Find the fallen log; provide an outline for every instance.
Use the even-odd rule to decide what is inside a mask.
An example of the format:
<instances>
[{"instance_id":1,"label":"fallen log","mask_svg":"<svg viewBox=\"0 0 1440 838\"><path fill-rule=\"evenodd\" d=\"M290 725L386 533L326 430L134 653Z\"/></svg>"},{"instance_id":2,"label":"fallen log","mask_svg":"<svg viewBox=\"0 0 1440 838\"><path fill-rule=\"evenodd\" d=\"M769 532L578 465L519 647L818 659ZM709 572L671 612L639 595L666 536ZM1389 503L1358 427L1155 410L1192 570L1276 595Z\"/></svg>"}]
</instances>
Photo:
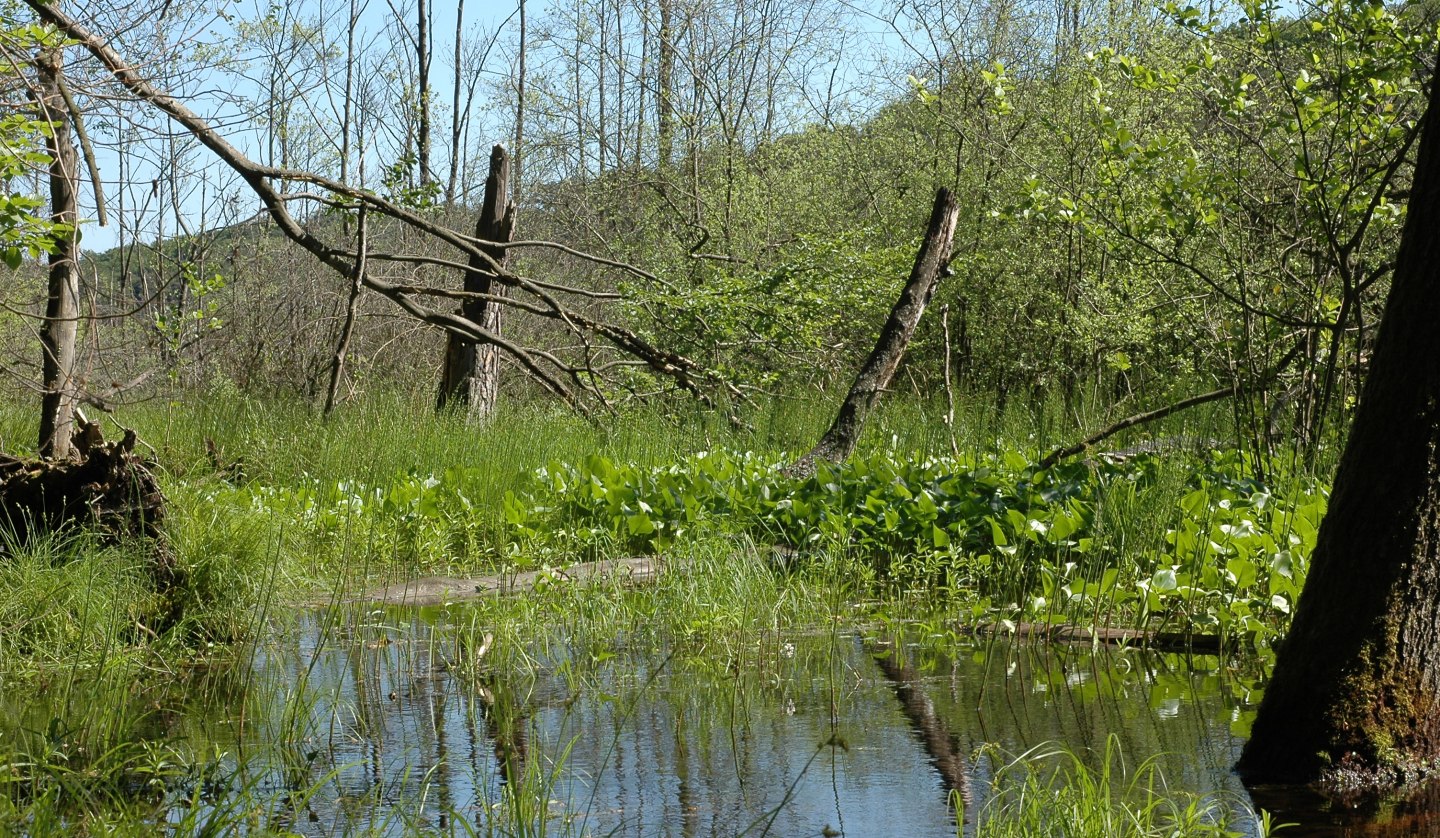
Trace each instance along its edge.
<instances>
[{"instance_id":1,"label":"fallen log","mask_svg":"<svg viewBox=\"0 0 1440 838\"><path fill-rule=\"evenodd\" d=\"M74 459L26 459L0 454L0 555L25 546L41 535L80 529L96 533L108 544L143 539L151 553L150 573L156 589L168 593L181 582L178 567L161 531L166 502L149 463L134 452L137 440L134 430L126 430L121 440L105 443L98 424L81 419L72 438Z\"/></svg>"},{"instance_id":2,"label":"fallen log","mask_svg":"<svg viewBox=\"0 0 1440 838\"><path fill-rule=\"evenodd\" d=\"M550 582L589 584L616 581L626 584L635 584L653 581L659 577L661 561L653 557L630 558L577 563L562 569L523 571L463 578L443 576L423 577L377 589L346 600L346 602L415 606L430 606L524 593ZM326 602L317 605L329 605L334 603Z\"/></svg>"},{"instance_id":3,"label":"fallen log","mask_svg":"<svg viewBox=\"0 0 1440 838\"><path fill-rule=\"evenodd\" d=\"M1067 624L1021 623L983 623L967 626L966 631L975 636L1011 637L1050 643L1073 643L1130 646L1163 652L1186 652L1202 654L1220 654L1226 651L1233 651L1240 644L1238 639L1226 640L1217 634L1208 634Z\"/></svg>"}]
</instances>

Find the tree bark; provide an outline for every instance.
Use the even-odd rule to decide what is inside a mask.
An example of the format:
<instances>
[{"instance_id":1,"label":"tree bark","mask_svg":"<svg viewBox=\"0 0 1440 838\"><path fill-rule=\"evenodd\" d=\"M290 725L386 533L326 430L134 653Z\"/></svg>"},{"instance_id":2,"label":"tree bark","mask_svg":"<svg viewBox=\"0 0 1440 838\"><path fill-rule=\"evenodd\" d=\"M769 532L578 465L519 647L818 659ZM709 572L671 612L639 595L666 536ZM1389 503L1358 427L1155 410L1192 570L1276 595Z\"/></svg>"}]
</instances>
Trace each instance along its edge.
<instances>
[{"instance_id":1,"label":"tree bark","mask_svg":"<svg viewBox=\"0 0 1440 838\"><path fill-rule=\"evenodd\" d=\"M955 196L948 188L941 188L936 195L927 230L909 279L883 327L876 345L860 369L831 426L809 453L790 467L790 473L800 475L813 473L817 459L840 463L853 452L867 416L891 382L939 279L946 274L959 212Z\"/></svg>"},{"instance_id":2,"label":"tree bark","mask_svg":"<svg viewBox=\"0 0 1440 838\"><path fill-rule=\"evenodd\" d=\"M1329 511L1322 524L1305 587L1238 768L1247 783L1319 783L1345 789L1378 789L1414 780L1440 766L1440 328L1440 236L1434 235L1440 212L1440 87L1432 84L1430 108L1420 143L1407 219L1369 373L1336 477Z\"/></svg>"},{"instance_id":3,"label":"tree bark","mask_svg":"<svg viewBox=\"0 0 1440 838\"><path fill-rule=\"evenodd\" d=\"M432 45L429 29L430 19L429 0L417 0L417 30L416 34L418 106L417 144L419 183L421 187L429 186L433 181L431 165L431 124L430 80Z\"/></svg>"},{"instance_id":4,"label":"tree bark","mask_svg":"<svg viewBox=\"0 0 1440 838\"><path fill-rule=\"evenodd\" d=\"M448 337L440 392L437 402L437 409L443 409L453 402L467 406L469 419L482 420L493 411L498 397L499 369L499 347L489 343L477 344L451 332ZM515 217L515 204L508 202L510 161L503 147L497 144L492 150L482 209L475 230L475 238L488 242L507 243L512 240ZM468 298L462 302L461 315L491 334L501 334L501 304L491 300ZM464 280L464 289L467 293L502 296L508 287L496 281L496 276L482 260L472 255ZM503 269L507 258L506 249L493 247L483 248L495 265Z\"/></svg>"},{"instance_id":5,"label":"tree bark","mask_svg":"<svg viewBox=\"0 0 1440 838\"><path fill-rule=\"evenodd\" d=\"M357 316L359 299L363 291L368 251L368 237L366 208L362 206L358 213L357 252L350 293L347 301L346 312L332 361L323 414L328 417L336 406L339 390L345 376L345 363Z\"/></svg>"},{"instance_id":6,"label":"tree bark","mask_svg":"<svg viewBox=\"0 0 1440 838\"><path fill-rule=\"evenodd\" d=\"M51 123L53 129L46 141L50 162L49 169L52 221L69 227L57 233L54 247L49 255L48 295L44 325L41 332L43 392L38 451L42 457L62 459L70 456L73 416L78 397L74 373L79 316L78 244L74 226L77 220L78 158L70 137L70 125L61 90L61 52L52 49L43 51L36 58L42 119Z\"/></svg>"},{"instance_id":7,"label":"tree bark","mask_svg":"<svg viewBox=\"0 0 1440 838\"><path fill-rule=\"evenodd\" d=\"M673 20L673 0L659 0L659 19L657 77L656 89L658 158L657 169L663 172L673 161L674 115L673 98L673 82L675 55Z\"/></svg>"}]
</instances>

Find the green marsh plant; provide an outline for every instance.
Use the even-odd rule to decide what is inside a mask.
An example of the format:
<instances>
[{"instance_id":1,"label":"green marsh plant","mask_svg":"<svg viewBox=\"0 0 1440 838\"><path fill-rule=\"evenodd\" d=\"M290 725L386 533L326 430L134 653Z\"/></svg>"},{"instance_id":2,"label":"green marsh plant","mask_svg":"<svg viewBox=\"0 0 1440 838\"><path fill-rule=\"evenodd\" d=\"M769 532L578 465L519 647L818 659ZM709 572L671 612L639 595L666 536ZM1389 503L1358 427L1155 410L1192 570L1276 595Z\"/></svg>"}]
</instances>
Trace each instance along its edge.
<instances>
[{"instance_id":1,"label":"green marsh plant","mask_svg":"<svg viewBox=\"0 0 1440 838\"><path fill-rule=\"evenodd\" d=\"M992 781L991 795L978 814L978 838L1230 838L1256 830L1260 836L1272 834L1269 816L1251 809L1247 801L1219 796L1202 796L1169 787L1155 756L1129 768L1113 735L1092 765L1073 751L1042 745L1008 761L994 748L987 755L1002 762Z\"/></svg>"}]
</instances>

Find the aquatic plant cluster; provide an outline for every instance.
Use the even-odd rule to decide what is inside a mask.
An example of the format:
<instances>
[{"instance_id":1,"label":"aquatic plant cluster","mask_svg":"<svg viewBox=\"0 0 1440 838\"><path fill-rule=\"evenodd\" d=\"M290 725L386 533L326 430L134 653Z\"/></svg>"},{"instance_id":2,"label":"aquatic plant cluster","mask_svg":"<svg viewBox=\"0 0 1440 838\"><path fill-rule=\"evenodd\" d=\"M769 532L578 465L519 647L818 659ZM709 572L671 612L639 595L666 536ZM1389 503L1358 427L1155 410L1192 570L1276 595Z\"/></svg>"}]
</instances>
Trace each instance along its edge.
<instances>
[{"instance_id":1,"label":"aquatic plant cluster","mask_svg":"<svg viewBox=\"0 0 1440 838\"><path fill-rule=\"evenodd\" d=\"M483 469L455 467L432 473L409 472L380 487L345 481L292 488L262 487L220 490L245 493L248 508L267 515L280 513L318 544L347 531L416 567L438 566L459 557L514 566L537 566L618 554L661 554L687 540L743 535L773 547L774 562L787 567L818 551L841 551L857 560L884 593L940 595L975 619L1130 625L1264 641L1282 634L1303 580L1328 494L1314 479L1256 479L1245 457L1235 452L1099 457L1040 470L1013 448L963 457L917 456L883 448L838 464L823 464L813 477L788 476L783 456L721 450L692 454L663 465L636 465L594 454L574 462L551 461L503 497L504 524L478 513L477 500L494 482Z\"/></svg>"},{"instance_id":2,"label":"aquatic plant cluster","mask_svg":"<svg viewBox=\"0 0 1440 838\"><path fill-rule=\"evenodd\" d=\"M897 589L947 592L970 603L973 616L1050 621L1147 624L1157 620L1177 630L1266 639L1282 633L1300 589L1328 495L1314 480L1291 480L1283 493L1253 478L1244 456L1234 452L1181 457L1174 463L1149 454L1114 459L1098 458L1040 470L1014 449L968 457L910 458L886 449L821 467L813 477L791 478L779 459L722 451L697 454L672 465L641 469L594 455L577 464L553 463L537 471L530 489L506 497L506 516L520 544L538 552L562 543L570 552L618 542L631 551L662 552L679 539L717 532L741 533L777 544L784 562L814 547L842 547L865 559L883 582ZM1138 543L1136 510L1168 501L1163 543ZM1178 476L1181 492L1165 486Z\"/></svg>"}]
</instances>

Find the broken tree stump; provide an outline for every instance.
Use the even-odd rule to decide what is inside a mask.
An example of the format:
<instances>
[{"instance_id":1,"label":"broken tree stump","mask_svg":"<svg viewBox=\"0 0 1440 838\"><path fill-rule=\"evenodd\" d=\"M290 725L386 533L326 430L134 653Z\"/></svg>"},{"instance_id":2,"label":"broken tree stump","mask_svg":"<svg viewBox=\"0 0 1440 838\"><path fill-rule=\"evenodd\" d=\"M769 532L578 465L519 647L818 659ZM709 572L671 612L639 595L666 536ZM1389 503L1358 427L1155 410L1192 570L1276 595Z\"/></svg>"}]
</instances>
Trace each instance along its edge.
<instances>
[{"instance_id":1,"label":"broken tree stump","mask_svg":"<svg viewBox=\"0 0 1440 838\"><path fill-rule=\"evenodd\" d=\"M121 440L105 443L98 424L81 420L72 438L74 459L26 459L0 454L0 553L29 543L38 536L78 528L94 531L109 543L139 539L150 543L152 558L150 572L156 591L168 592L179 584L179 570L160 529L165 513L165 500L149 463L134 453L137 438L133 430L126 430Z\"/></svg>"}]
</instances>

